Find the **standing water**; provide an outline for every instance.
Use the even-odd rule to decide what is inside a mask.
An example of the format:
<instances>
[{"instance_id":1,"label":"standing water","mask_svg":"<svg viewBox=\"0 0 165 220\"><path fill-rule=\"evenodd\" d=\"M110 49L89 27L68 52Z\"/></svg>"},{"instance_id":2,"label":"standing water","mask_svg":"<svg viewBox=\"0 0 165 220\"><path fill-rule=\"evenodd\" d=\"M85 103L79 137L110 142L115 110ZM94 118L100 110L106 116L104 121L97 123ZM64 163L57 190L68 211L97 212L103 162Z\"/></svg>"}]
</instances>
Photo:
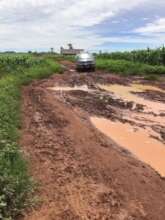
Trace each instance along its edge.
<instances>
[{"instance_id":1,"label":"standing water","mask_svg":"<svg viewBox=\"0 0 165 220\"><path fill-rule=\"evenodd\" d=\"M144 98L132 93L133 92L143 92L147 90L158 91L164 93L164 91L156 87L150 86L149 85L133 84L129 86L115 84L113 85L97 85L102 89L106 90L108 92L112 92L116 97L124 100L125 101L131 101L135 103L141 104L145 106L143 112L135 112L123 110L123 118L130 120L139 126L134 126L128 123L122 123L118 121L113 122L113 121L103 118L92 117L91 120L94 125L98 129L103 133L112 139L118 144L123 147L127 149L138 158L142 161L148 164L158 172L161 176L165 176L165 145L161 140L160 134L154 131L152 128L153 125L159 126L164 126L165 120L164 116L159 113L165 113L165 103L161 102L157 102L150 100L144 99ZM144 125L143 127L138 124Z\"/></svg>"},{"instance_id":2,"label":"standing water","mask_svg":"<svg viewBox=\"0 0 165 220\"><path fill-rule=\"evenodd\" d=\"M91 117L91 121L95 126L98 129L103 133L112 139L118 144L122 147L126 148L136 156L142 161L148 164L158 172L161 176L165 176L165 145L159 141L151 137L150 138L150 134L146 129L140 128L133 128L129 123L114 122L110 120L103 118Z\"/></svg>"},{"instance_id":3,"label":"standing water","mask_svg":"<svg viewBox=\"0 0 165 220\"><path fill-rule=\"evenodd\" d=\"M126 101L131 101L140 104L144 105L145 107L144 111L147 112L151 112L151 111L156 114L159 114L164 113L165 109L165 104L160 102L157 102L155 105L155 101L152 101L144 99L144 98L132 93L133 92L142 92L148 90L164 92L164 91L158 88L153 86L137 84L132 84L131 86L127 86L115 84L113 85L98 85L99 87L100 88L110 92L113 92L116 96L117 97L122 99Z\"/></svg>"}]
</instances>

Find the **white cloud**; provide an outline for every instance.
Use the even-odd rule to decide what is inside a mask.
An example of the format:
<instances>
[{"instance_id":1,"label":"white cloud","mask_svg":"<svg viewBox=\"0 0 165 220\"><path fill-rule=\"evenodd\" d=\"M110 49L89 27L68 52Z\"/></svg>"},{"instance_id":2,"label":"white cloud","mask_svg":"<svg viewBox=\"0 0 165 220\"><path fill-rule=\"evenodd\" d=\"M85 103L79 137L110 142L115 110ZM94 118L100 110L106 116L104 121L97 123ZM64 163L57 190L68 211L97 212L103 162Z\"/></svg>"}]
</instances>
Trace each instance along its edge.
<instances>
[{"instance_id":1,"label":"white cloud","mask_svg":"<svg viewBox=\"0 0 165 220\"><path fill-rule=\"evenodd\" d=\"M100 24L107 19L114 17L121 12L131 10L140 5L147 2L150 3L154 0L137 0L135 1L129 0L67 0L0 0L0 41L1 49L16 49L20 50L25 49L38 49L40 48L47 49L53 46L57 50L60 46L71 42L76 46L81 47L86 49L91 48L91 49L100 45L105 42L124 42L133 41L131 37L121 38L107 38L100 36L89 30L91 28L95 25ZM133 42L142 41L145 39L137 38Z\"/></svg>"},{"instance_id":2,"label":"white cloud","mask_svg":"<svg viewBox=\"0 0 165 220\"><path fill-rule=\"evenodd\" d=\"M151 44L150 43L155 45L160 46L160 45L165 43L165 19L164 17L160 18L161 17L156 17L155 21L148 23L142 27L135 29L133 32L137 34L149 44Z\"/></svg>"},{"instance_id":3,"label":"white cloud","mask_svg":"<svg viewBox=\"0 0 165 220\"><path fill-rule=\"evenodd\" d=\"M165 35L165 18L160 18L156 19L153 23L149 23L147 24L143 27L142 27L135 29L136 34L137 33L144 34L159 34L164 33Z\"/></svg>"}]
</instances>

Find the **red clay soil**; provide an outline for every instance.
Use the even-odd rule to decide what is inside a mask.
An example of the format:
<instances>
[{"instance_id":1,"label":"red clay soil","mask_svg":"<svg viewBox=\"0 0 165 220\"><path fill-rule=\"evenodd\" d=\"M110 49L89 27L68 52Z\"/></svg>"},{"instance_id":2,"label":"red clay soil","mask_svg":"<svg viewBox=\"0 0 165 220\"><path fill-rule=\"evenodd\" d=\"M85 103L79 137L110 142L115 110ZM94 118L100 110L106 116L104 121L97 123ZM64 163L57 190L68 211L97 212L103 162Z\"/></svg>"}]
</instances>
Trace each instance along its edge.
<instances>
[{"instance_id":1,"label":"red clay soil","mask_svg":"<svg viewBox=\"0 0 165 220\"><path fill-rule=\"evenodd\" d=\"M54 76L47 80L42 80L24 88L23 91L23 103L22 110L23 124L21 144L26 157L30 163L30 172L34 178L39 184L36 194L40 199L41 202L32 210L28 210L21 219L26 220L126 220L165 220L165 180L158 175L153 169L139 161L131 155L125 150L116 145L113 141L102 134L89 122L89 113L79 107L75 107L64 101L62 97L45 88L57 84L66 84L66 79L69 86L75 79L82 78L82 85L85 81L89 82L85 76L92 78L92 73L90 76L84 75L81 76L76 73L66 74ZM97 73L94 77L103 81L109 77L112 81L116 78L117 83L122 80L115 76L101 76Z\"/></svg>"}]
</instances>

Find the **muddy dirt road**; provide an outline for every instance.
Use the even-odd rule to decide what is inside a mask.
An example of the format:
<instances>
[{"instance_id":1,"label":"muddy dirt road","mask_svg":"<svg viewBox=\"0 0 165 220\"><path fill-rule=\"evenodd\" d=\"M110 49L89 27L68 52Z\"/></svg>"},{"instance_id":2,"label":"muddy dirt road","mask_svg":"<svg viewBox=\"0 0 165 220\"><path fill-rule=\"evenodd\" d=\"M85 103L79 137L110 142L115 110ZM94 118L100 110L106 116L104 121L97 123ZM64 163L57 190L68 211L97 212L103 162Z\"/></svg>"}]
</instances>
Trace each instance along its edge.
<instances>
[{"instance_id":1,"label":"muddy dirt road","mask_svg":"<svg viewBox=\"0 0 165 220\"><path fill-rule=\"evenodd\" d=\"M160 108L152 109L148 106L140 102L135 103L126 96L121 98L119 94L102 87L104 85L116 84L122 86L129 87L133 79L119 77L114 75L101 72L91 73L83 73L79 74L74 71L74 65L64 61L65 69L64 75L55 75L48 79L36 82L27 87L23 88L23 104L22 108L23 126L21 143L25 156L30 162L30 171L35 180L40 184L36 193L40 198L41 202L32 210L27 211L22 219L27 220L121 220L165 220L165 182L164 177L165 171L161 164L154 166L155 161L142 161L147 158L141 158L125 146L121 146L123 142L118 143L118 139L114 138L116 134L113 130L105 135L104 129L108 130L108 127L100 128L97 120L101 118L108 120L112 123L120 123L125 126L129 125L135 133L144 129L147 133L146 140L135 140L136 146L139 141L139 146L144 145L145 141L157 141L160 145L164 146L165 137L164 128L164 114L162 109L165 95L161 89L165 88L165 84L156 85L161 90L155 91L151 89L144 91L134 89L131 94L148 101L153 101L160 104ZM160 150L159 154L164 153L164 148Z\"/></svg>"}]
</instances>

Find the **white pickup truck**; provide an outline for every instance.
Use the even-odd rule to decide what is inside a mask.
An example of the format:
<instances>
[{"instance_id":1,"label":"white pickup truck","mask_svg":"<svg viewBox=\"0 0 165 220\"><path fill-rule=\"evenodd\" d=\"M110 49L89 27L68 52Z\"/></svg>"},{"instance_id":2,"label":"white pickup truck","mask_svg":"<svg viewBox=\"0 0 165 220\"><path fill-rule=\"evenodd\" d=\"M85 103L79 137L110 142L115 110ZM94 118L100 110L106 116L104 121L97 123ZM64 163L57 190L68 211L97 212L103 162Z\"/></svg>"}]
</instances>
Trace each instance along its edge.
<instances>
[{"instance_id":1,"label":"white pickup truck","mask_svg":"<svg viewBox=\"0 0 165 220\"><path fill-rule=\"evenodd\" d=\"M87 70L91 71L95 71L96 64L95 59L93 55L87 52L85 52L78 54L76 57L76 69L79 71Z\"/></svg>"}]
</instances>

